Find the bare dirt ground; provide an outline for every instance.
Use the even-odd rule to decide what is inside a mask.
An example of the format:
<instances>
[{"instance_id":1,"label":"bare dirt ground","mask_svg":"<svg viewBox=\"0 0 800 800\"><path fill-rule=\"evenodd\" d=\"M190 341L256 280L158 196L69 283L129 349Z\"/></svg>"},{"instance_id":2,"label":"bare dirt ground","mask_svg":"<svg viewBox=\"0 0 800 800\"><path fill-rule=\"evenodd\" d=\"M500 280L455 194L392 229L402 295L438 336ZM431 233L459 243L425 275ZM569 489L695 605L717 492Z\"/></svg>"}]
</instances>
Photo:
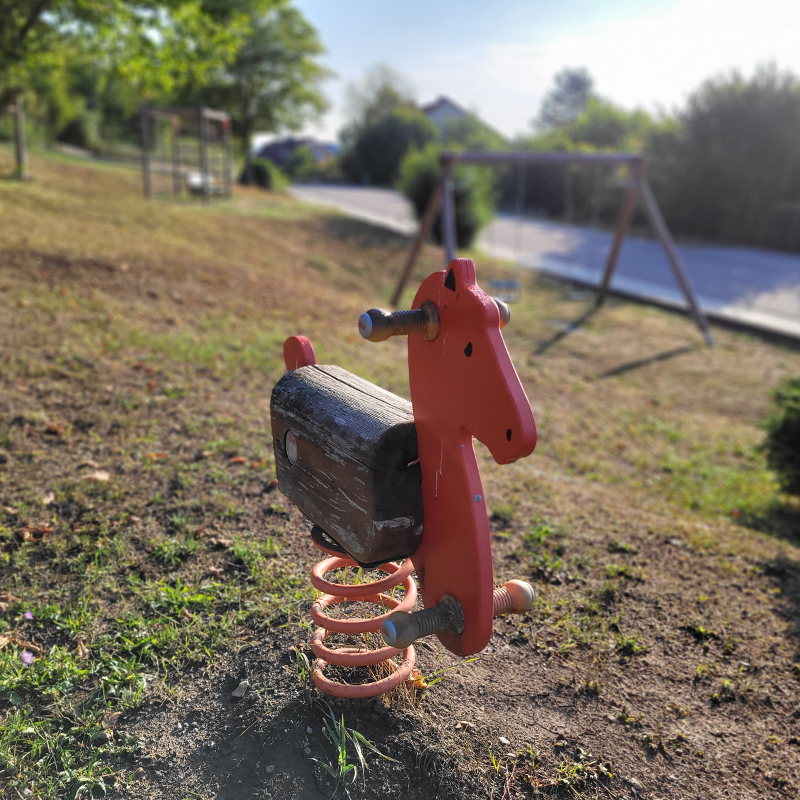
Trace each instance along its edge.
<instances>
[{"instance_id":1,"label":"bare dirt ground","mask_svg":"<svg viewBox=\"0 0 800 800\"><path fill-rule=\"evenodd\" d=\"M800 354L791 346L721 329L711 351L684 317L621 302L589 315L590 297L567 286L523 276L525 294L504 334L536 414L541 440L533 457L501 468L478 448L492 519L496 579L527 578L539 593L531 614L497 620L491 645L474 661L456 660L431 640L419 645L420 672L430 685L369 702L335 702L311 689L302 656L311 631L309 570L318 557L308 537L309 524L274 488L268 393L282 372L281 341L295 332L310 335L319 355L406 397L405 343L364 344L354 328L359 312L386 301L407 249L407 240L339 217L321 215L286 198L241 190L233 201L206 208L140 200L137 173L43 156L33 159L34 183L0 182L0 789L7 797L217 798L441 797L788 798L800 795L800 508L780 493L759 449L770 390L781 377L800 372ZM509 272L475 257L480 283ZM415 280L440 267L440 253L431 247ZM366 770L358 757L356 732L381 753L362 745ZM241 700L230 695L245 678L251 687ZM0 149L0 173L11 166L8 152Z\"/></svg>"}]
</instances>

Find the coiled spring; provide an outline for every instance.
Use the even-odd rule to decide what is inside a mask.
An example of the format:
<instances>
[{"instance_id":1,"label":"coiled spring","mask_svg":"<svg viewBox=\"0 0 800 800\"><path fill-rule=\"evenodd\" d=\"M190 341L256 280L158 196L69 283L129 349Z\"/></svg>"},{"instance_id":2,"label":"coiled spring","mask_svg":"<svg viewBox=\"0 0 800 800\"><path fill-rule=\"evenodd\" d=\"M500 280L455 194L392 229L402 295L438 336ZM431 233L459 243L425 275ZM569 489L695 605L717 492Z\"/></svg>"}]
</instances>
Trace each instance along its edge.
<instances>
[{"instance_id":1,"label":"coiled spring","mask_svg":"<svg viewBox=\"0 0 800 800\"><path fill-rule=\"evenodd\" d=\"M310 647L317 659L313 673L313 680L319 690L330 695L347 698L361 698L374 697L390 691L409 679L416 660L416 654L413 645L402 650L387 646L375 650L353 647L330 648L325 645L325 638L332 632L353 635L375 633L379 637L382 623L393 611L410 611L415 604L417 593L416 581L411 574L414 568L409 558L401 565L390 561L376 568L389 574L384 578L364 584L343 584L330 582L324 578L327 573L340 568L358 568L358 564L351 558L327 547L319 538L314 537L314 544L329 557L314 566L311 581L313 586L323 594L313 605L310 613L313 621L319 626L311 637ZM385 664L389 673L386 677L363 684L350 684L333 681L323 674L328 663L345 667L355 667ZM388 609L386 613L370 618L334 619L324 612L331 606L352 600L376 603ZM386 593L400 585L406 592L401 601ZM399 667L391 659L401 653L404 660Z\"/></svg>"}]
</instances>

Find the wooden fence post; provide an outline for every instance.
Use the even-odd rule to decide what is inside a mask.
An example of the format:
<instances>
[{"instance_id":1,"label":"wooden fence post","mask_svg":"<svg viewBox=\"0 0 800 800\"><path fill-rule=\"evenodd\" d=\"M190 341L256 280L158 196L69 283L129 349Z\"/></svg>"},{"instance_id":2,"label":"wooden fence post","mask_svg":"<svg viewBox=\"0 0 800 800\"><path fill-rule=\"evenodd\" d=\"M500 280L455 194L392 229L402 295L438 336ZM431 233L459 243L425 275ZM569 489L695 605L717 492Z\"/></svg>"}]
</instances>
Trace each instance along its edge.
<instances>
[{"instance_id":1,"label":"wooden fence post","mask_svg":"<svg viewBox=\"0 0 800 800\"><path fill-rule=\"evenodd\" d=\"M30 177L28 166L28 160L25 130L24 101L23 91L19 88L15 93L15 134L16 156L16 177L22 180L28 180Z\"/></svg>"},{"instance_id":2,"label":"wooden fence post","mask_svg":"<svg viewBox=\"0 0 800 800\"><path fill-rule=\"evenodd\" d=\"M227 196L232 198L232 183L233 185L232 168L231 137L231 122L230 117L226 116L222 123L223 129L224 164L225 176L225 187Z\"/></svg>"},{"instance_id":3,"label":"wooden fence post","mask_svg":"<svg viewBox=\"0 0 800 800\"><path fill-rule=\"evenodd\" d=\"M210 202L211 178L209 173L207 148L208 140L208 124L205 107L201 107L199 110L200 154L203 202L206 203Z\"/></svg>"},{"instance_id":4,"label":"wooden fence post","mask_svg":"<svg viewBox=\"0 0 800 800\"><path fill-rule=\"evenodd\" d=\"M149 128L149 115L147 106L143 105L141 111L141 141L142 163L143 189L145 198L150 199L152 196L152 191L150 167L150 156L149 149L150 145Z\"/></svg>"},{"instance_id":5,"label":"wooden fence post","mask_svg":"<svg viewBox=\"0 0 800 800\"><path fill-rule=\"evenodd\" d=\"M172 148L172 163L173 193L176 197L182 195L182 187L180 163L180 125L181 123L179 115L173 115L170 120L172 136L171 142Z\"/></svg>"}]
</instances>

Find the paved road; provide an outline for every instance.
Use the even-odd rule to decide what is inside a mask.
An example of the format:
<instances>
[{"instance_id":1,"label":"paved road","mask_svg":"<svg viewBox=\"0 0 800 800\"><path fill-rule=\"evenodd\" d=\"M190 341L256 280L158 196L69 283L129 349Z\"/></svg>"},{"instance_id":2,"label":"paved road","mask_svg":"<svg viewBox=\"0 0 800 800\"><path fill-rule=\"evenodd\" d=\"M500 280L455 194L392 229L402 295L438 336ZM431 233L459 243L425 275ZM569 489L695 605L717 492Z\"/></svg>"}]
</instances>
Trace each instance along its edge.
<instances>
[{"instance_id":1,"label":"paved road","mask_svg":"<svg viewBox=\"0 0 800 800\"><path fill-rule=\"evenodd\" d=\"M800 256L750 248L681 246L680 251L704 310L708 316L800 338ZM478 245L491 255L556 276L567 278L591 285L598 285L613 235L606 232L554 223L501 215L482 234ZM348 214L411 236L418 228L410 208L402 196L392 190L341 186L296 186L291 190L299 199L334 207ZM667 305L685 306L685 302L676 285L666 259L657 242L630 236L624 243L612 285L612 291Z\"/></svg>"}]
</instances>

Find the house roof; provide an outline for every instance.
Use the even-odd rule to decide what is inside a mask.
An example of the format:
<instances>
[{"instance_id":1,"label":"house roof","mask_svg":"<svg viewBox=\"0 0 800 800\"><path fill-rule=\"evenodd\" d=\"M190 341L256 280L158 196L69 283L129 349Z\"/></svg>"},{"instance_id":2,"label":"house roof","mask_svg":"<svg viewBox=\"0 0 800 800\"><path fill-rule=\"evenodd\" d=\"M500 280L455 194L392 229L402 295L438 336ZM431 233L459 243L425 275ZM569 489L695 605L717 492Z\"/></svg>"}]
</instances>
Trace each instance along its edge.
<instances>
[{"instance_id":1,"label":"house roof","mask_svg":"<svg viewBox=\"0 0 800 800\"><path fill-rule=\"evenodd\" d=\"M466 116L470 114L454 101L444 95L440 95L436 100L431 103L421 106L420 111L425 114L430 114L436 112L442 108L449 107L460 114Z\"/></svg>"}]
</instances>

